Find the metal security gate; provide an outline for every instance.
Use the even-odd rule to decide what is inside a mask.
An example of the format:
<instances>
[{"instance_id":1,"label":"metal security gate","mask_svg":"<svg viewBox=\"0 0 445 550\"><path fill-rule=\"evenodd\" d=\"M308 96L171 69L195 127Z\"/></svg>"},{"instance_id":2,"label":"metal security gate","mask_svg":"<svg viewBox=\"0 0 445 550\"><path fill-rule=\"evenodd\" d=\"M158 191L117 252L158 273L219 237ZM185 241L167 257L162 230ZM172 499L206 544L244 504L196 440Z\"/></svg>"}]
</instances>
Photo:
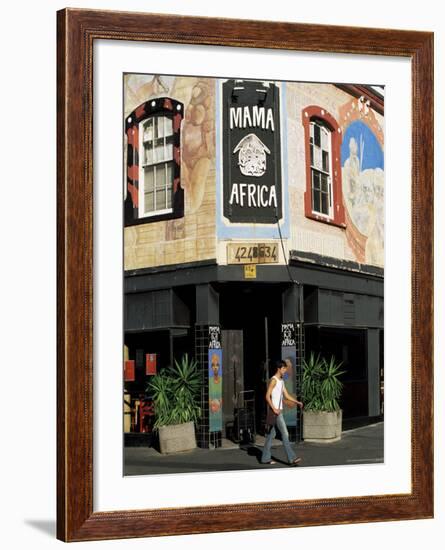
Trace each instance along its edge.
<instances>
[{"instance_id":1,"label":"metal security gate","mask_svg":"<svg viewBox=\"0 0 445 550\"><path fill-rule=\"evenodd\" d=\"M302 388L302 363L305 357L305 336L303 323L297 323L295 328L296 336L296 364L295 373L296 377L295 384L297 398L301 400ZM297 426L296 441L298 442L302 441L303 427L302 416L302 412L300 408L297 408Z\"/></svg>"}]
</instances>

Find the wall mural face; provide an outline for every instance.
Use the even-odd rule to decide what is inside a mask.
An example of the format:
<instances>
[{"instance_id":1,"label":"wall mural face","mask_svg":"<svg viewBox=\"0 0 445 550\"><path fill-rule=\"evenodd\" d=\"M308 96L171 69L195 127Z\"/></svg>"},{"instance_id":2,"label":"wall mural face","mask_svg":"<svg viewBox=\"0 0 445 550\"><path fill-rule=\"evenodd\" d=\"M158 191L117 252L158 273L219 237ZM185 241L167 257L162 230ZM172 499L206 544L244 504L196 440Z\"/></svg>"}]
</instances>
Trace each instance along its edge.
<instances>
[{"instance_id":1,"label":"wall mural face","mask_svg":"<svg viewBox=\"0 0 445 550\"><path fill-rule=\"evenodd\" d=\"M222 430L222 349L209 349L209 432L217 432Z\"/></svg>"},{"instance_id":2,"label":"wall mural face","mask_svg":"<svg viewBox=\"0 0 445 550\"><path fill-rule=\"evenodd\" d=\"M168 194L174 192L171 203L175 214L175 198L178 190L183 197L182 216L169 215L164 209L157 213L155 208L151 215L135 221L140 224L126 227L124 234L124 247L125 269L133 269L205 260L215 258L215 186L215 80L211 78L136 74L125 74L124 79L124 112L126 121L134 113L138 113L142 105L150 105L161 98L180 103L183 107L183 116L175 139L178 146L172 157L180 163L180 174L171 180L171 150L170 123L167 118L164 128L156 118L150 123L150 115L140 126L148 125L148 132L154 137L150 141L150 160L141 155L138 159L140 166L132 174L139 184L139 194L149 201L154 193L156 206L167 197L167 206L170 206ZM132 190L127 186L126 194ZM159 220L160 215L166 219Z\"/></svg>"},{"instance_id":3,"label":"wall mural face","mask_svg":"<svg viewBox=\"0 0 445 550\"><path fill-rule=\"evenodd\" d=\"M368 110L365 115L361 109L353 108L356 104L360 107L360 100L348 105L347 117L350 123L344 126L341 153L343 198L346 209L346 235L349 243L360 263L384 266L384 167L383 134L382 130L374 116Z\"/></svg>"}]
</instances>

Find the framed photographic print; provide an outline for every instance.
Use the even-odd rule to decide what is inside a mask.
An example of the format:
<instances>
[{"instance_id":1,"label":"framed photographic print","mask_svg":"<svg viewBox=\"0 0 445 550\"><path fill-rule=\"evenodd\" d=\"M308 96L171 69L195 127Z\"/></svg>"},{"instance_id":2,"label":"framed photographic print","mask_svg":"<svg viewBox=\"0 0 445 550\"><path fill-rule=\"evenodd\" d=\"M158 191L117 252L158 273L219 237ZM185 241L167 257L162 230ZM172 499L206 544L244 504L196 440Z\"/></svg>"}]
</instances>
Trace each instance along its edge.
<instances>
[{"instance_id":1,"label":"framed photographic print","mask_svg":"<svg viewBox=\"0 0 445 550\"><path fill-rule=\"evenodd\" d=\"M67 541L137 537L433 517L432 375L433 33L66 9L58 13L58 538Z\"/></svg>"}]
</instances>

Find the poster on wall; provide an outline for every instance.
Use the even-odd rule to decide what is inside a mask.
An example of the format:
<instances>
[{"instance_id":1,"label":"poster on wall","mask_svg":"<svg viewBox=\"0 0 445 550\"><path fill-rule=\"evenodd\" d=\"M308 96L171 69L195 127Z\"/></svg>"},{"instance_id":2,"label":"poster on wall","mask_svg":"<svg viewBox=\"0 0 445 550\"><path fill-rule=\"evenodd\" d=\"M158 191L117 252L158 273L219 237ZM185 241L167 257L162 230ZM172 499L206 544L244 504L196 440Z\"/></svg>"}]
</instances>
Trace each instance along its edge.
<instances>
[{"instance_id":1,"label":"poster on wall","mask_svg":"<svg viewBox=\"0 0 445 550\"><path fill-rule=\"evenodd\" d=\"M209 432L217 432L222 430L222 388L223 384L222 369L222 349L209 349Z\"/></svg>"},{"instance_id":2,"label":"poster on wall","mask_svg":"<svg viewBox=\"0 0 445 550\"><path fill-rule=\"evenodd\" d=\"M281 326L281 355L287 367L287 369L284 375L284 381L285 387L288 393L294 396L296 393L296 340L295 327L294 323L283 323ZM296 426L297 420L297 413L298 409L292 404L285 403L285 406L283 410L283 415L287 426ZM296 396L298 398L302 396Z\"/></svg>"}]
</instances>

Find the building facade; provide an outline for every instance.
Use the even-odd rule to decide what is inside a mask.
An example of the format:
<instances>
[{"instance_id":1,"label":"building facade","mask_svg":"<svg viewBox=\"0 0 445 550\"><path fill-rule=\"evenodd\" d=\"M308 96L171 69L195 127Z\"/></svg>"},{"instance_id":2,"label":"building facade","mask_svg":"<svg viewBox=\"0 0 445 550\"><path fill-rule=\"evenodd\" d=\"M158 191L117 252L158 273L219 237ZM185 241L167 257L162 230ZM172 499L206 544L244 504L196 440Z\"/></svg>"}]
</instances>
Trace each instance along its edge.
<instances>
[{"instance_id":1,"label":"building facade","mask_svg":"<svg viewBox=\"0 0 445 550\"><path fill-rule=\"evenodd\" d=\"M148 377L186 354L197 360L203 376L202 417L198 432L199 445L218 448L223 437L229 437L245 401L252 403L256 431L261 431L265 411L264 396L272 362L283 357L291 363L286 383L290 391L298 394L302 360L312 352L343 361L345 385L341 404L346 418L382 416L383 358L384 193L384 106L382 90L364 86L126 74L124 80L126 182L124 212L125 389L128 412L134 400L142 398ZM284 413L292 436L298 438L298 412L293 408ZM139 419L127 423L126 430L134 430Z\"/></svg>"}]
</instances>

